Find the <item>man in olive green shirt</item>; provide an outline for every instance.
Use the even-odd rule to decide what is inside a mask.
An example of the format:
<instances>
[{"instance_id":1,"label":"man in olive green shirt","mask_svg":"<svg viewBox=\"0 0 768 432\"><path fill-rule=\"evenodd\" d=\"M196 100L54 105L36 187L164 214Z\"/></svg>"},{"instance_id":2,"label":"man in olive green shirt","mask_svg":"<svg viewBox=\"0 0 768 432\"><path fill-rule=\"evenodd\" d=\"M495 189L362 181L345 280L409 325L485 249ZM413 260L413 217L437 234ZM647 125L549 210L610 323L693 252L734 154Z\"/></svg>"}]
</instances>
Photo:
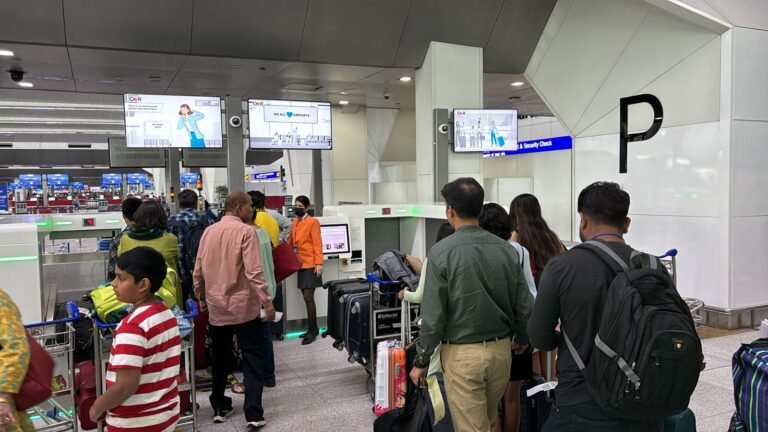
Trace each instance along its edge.
<instances>
[{"instance_id":1,"label":"man in olive green shirt","mask_svg":"<svg viewBox=\"0 0 768 432\"><path fill-rule=\"evenodd\" d=\"M478 219L484 200L484 190L473 178L460 178L446 185L441 192L446 204L446 217L457 232L437 244L430 250L425 278L429 289L425 290L422 305L422 322L415 363L411 378L416 383L425 376L431 355L437 346L442 344L442 363L445 376L445 386L455 431L489 431L498 421L497 408L509 380L512 350L521 354L528 346L527 325L532 305L532 299L524 278L517 252L506 242L478 226Z\"/></svg>"}]
</instances>

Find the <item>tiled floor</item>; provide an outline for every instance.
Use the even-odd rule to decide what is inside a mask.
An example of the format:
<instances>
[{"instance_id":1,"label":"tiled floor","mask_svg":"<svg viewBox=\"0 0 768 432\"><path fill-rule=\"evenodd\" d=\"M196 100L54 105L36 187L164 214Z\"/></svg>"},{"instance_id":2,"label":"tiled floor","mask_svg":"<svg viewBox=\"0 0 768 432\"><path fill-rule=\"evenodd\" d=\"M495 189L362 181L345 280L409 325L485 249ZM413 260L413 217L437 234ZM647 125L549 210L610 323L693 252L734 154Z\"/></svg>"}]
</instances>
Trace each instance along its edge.
<instances>
[{"instance_id":1,"label":"tiled floor","mask_svg":"<svg viewBox=\"0 0 768 432\"><path fill-rule=\"evenodd\" d=\"M273 389L266 389L263 396L267 426L264 430L279 431L344 432L371 431L374 418L366 383L368 376L361 366L348 363L346 354L333 349L329 340L321 339L309 346L301 346L297 339L280 342L275 342L278 386ZM703 344L707 368L702 374L690 405L697 418L698 432L726 432L734 408L730 364L731 356L743 343L750 342L758 337L757 332L742 332L703 340ZM223 425L212 425L212 412L207 399L207 393L200 393L197 398L202 407L199 412L200 430L218 432L245 431L245 421L242 411L242 396L234 395L235 414Z\"/></svg>"}]
</instances>

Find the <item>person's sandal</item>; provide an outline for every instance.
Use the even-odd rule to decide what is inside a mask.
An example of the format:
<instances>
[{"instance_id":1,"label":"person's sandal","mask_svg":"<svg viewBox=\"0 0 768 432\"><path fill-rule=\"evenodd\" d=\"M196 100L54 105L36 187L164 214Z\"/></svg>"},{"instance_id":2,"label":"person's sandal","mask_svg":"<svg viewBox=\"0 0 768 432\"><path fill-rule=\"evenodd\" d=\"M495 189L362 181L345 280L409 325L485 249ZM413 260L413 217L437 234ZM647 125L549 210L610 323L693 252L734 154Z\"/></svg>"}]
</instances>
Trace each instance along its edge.
<instances>
[{"instance_id":1,"label":"person's sandal","mask_svg":"<svg viewBox=\"0 0 768 432\"><path fill-rule=\"evenodd\" d=\"M245 392L245 388L243 384L239 382L235 376L231 374L228 377L230 384L232 392L236 394L244 394Z\"/></svg>"}]
</instances>

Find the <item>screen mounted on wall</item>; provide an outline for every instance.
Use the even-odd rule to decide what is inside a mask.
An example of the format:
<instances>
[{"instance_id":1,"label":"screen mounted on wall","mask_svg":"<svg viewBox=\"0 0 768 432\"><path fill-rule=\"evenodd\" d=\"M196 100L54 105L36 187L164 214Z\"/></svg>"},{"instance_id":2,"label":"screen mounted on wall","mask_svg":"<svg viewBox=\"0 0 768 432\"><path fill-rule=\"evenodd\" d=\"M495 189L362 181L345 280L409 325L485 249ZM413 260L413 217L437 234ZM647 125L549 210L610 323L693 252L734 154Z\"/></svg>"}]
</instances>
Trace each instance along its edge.
<instances>
[{"instance_id":1,"label":"screen mounted on wall","mask_svg":"<svg viewBox=\"0 0 768 432\"><path fill-rule=\"evenodd\" d=\"M216 97L125 94L124 103L127 148L222 148L222 128L221 99Z\"/></svg>"},{"instance_id":2,"label":"screen mounted on wall","mask_svg":"<svg viewBox=\"0 0 768 432\"><path fill-rule=\"evenodd\" d=\"M454 131L454 152L484 152L513 150L517 148L518 134L517 126L518 119L516 110L455 109L453 113Z\"/></svg>"},{"instance_id":3,"label":"screen mounted on wall","mask_svg":"<svg viewBox=\"0 0 768 432\"><path fill-rule=\"evenodd\" d=\"M333 255L346 253L350 253L349 226L346 224L321 225L321 238L323 254L328 255Z\"/></svg>"},{"instance_id":4,"label":"screen mounted on wall","mask_svg":"<svg viewBox=\"0 0 768 432\"><path fill-rule=\"evenodd\" d=\"M332 148L331 108L330 103L322 102L289 101L273 100L259 100L249 99L248 103L249 125L249 140L251 149L327 150Z\"/></svg>"}]
</instances>

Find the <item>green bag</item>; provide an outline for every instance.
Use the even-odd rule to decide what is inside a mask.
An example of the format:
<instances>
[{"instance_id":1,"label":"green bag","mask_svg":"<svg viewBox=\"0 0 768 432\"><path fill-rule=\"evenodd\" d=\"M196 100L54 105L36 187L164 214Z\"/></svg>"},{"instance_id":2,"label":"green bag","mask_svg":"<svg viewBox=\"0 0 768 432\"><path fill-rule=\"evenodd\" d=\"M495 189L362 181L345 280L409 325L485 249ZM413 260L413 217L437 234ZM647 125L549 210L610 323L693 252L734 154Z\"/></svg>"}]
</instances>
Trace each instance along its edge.
<instances>
[{"instance_id":1,"label":"green bag","mask_svg":"<svg viewBox=\"0 0 768 432\"><path fill-rule=\"evenodd\" d=\"M101 285L90 293L90 297L93 302L95 311L101 321L108 323L118 323L132 311L132 305L118 301L110 282ZM172 308L178 304L177 297L178 275L172 268L168 267L166 276L161 287L156 293L157 297L161 299L165 303L168 308Z\"/></svg>"}]
</instances>

